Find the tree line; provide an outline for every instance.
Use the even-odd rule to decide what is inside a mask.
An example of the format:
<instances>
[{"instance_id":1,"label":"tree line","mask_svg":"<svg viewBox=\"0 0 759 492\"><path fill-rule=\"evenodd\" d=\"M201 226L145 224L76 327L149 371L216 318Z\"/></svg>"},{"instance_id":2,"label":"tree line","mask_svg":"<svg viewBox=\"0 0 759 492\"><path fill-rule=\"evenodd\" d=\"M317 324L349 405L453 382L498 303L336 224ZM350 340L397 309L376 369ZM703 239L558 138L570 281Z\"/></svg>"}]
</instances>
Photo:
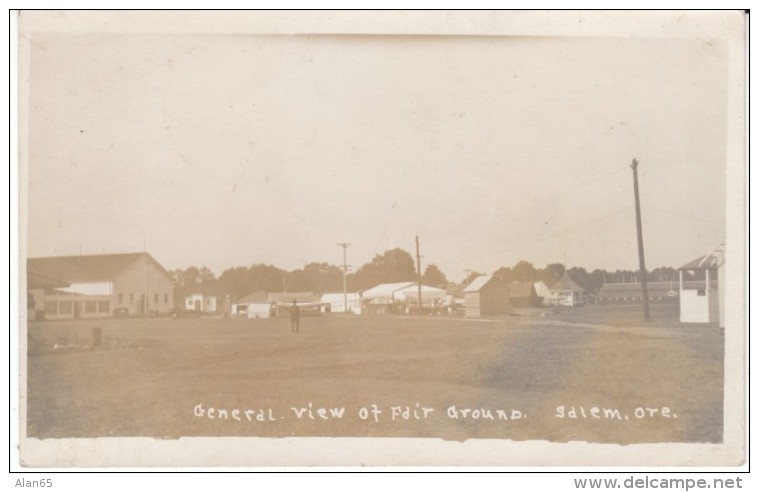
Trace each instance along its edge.
<instances>
[{"instance_id":1,"label":"tree line","mask_svg":"<svg viewBox=\"0 0 759 492\"><path fill-rule=\"evenodd\" d=\"M270 265L258 264L228 268L217 277L206 267L192 267L169 271L174 281L176 298L181 299L193 293L204 293L223 297L228 296L234 301L257 291L276 292L343 292L343 272L342 267L326 263L311 262L300 269L289 271ZM604 283L640 282L639 272L628 270L609 271L598 269L589 272L583 267L572 267L568 269L562 263L552 263L543 268L537 268L527 261L522 260L511 267L502 267L491 273L506 283L544 281L549 287L561 278L566 270L569 275L577 284L588 292L597 292ZM414 259L410 253L399 247L376 255L368 262L346 276L348 292L363 291L382 283L409 282L418 280ZM447 277L435 264L428 264L422 275L422 284L443 288L452 286ZM677 281L677 270L666 267L653 269L647 276L647 281ZM461 284L466 284L483 273L471 271Z\"/></svg>"}]
</instances>

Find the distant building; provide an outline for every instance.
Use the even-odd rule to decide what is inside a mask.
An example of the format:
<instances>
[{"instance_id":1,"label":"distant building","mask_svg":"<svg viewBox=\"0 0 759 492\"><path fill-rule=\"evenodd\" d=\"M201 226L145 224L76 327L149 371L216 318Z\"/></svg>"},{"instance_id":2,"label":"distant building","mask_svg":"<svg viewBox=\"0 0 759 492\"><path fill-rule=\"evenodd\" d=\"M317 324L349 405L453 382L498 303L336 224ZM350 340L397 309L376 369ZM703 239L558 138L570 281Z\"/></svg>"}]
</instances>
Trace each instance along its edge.
<instances>
[{"instance_id":1,"label":"distant building","mask_svg":"<svg viewBox=\"0 0 759 492\"><path fill-rule=\"evenodd\" d=\"M409 287L417 285L415 282L406 281L408 282L401 282L380 284L367 290L362 293L362 299L364 308L370 313L384 314L389 312L393 312L398 307L399 303L393 293Z\"/></svg>"},{"instance_id":2,"label":"distant building","mask_svg":"<svg viewBox=\"0 0 759 492\"><path fill-rule=\"evenodd\" d=\"M639 303L643 301L642 290L642 285L638 282L633 283L612 283L602 285L597 296L597 300L599 304L614 304ZM678 289L678 284L675 282L647 282L648 297L650 302L677 302L679 294ZM695 282L691 285L695 288L697 284L703 282Z\"/></svg>"},{"instance_id":3,"label":"distant building","mask_svg":"<svg viewBox=\"0 0 759 492\"><path fill-rule=\"evenodd\" d=\"M542 299L542 305L546 305L546 303L550 297L550 290L544 281L538 281L533 284L537 296Z\"/></svg>"},{"instance_id":4,"label":"distant building","mask_svg":"<svg viewBox=\"0 0 759 492\"><path fill-rule=\"evenodd\" d=\"M680 301L680 321L695 323L719 323L719 327L724 327L724 293L725 289L724 278L724 250L718 249L711 253L698 258L679 268L680 289L679 293ZM689 286L683 277L686 271L696 277L703 277L702 285L694 287Z\"/></svg>"},{"instance_id":5,"label":"distant building","mask_svg":"<svg viewBox=\"0 0 759 492\"><path fill-rule=\"evenodd\" d=\"M574 282L566 271L563 275L555 284L550 287L550 294L548 298L548 305L556 306L573 307L581 306L584 304L583 295L584 289Z\"/></svg>"},{"instance_id":6,"label":"distant building","mask_svg":"<svg viewBox=\"0 0 759 492\"><path fill-rule=\"evenodd\" d=\"M326 293L321 296L322 312L343 313L349 312L355 314L362 314L362 301L360 293L347 293L347 308L345 304L346 298L346 293L339 292L341 293Z\"/></svg>"},{"instance_id":7,"label":"distant building","mask_svg":"<svg viewBox=\"0 0 759 492\"><path fill-rule=\"evenodd\" d=\"M256 318L265 319L271 316L273 309L273 305L269 300L269 294L264 291L258 291L235 301L232 305L231 310L232 316L247 318Z\"/></svg>"},{"instance_id":8,"label":"distant building","mask_svg":"<svg viewBox=\"0 0 759 492\"><path fill-rule=\"evenodd\" d=\"M194 311L200 313L213 313L217 312L217 297L200 293L196 293L185 297L184 304L185 311Z\"/></svg>"},{"instance_id":9,"label":"distant building","mask_svg":"<svg viewBox=\"0 0 759 492\"><path fill-rule=\"evenodd\" d=\"M135 253L33 258L27 259L27 279L29 292L37 312L46 319L102 318L117 315L168 314L174 310L173 289L173 279L163 267L147 252Z\"/></svg>"},{"instance_id":10,"label":"distant building","mask_svg":"<svg viewBox=\"0 0 759 492\"><path fill-rule=\"evenodd\" d=\"M421 300L423 308L434 310L443 308L445 303L447 294L445 290L431 286L414 284L413 285L397 290L393 293L393 297L397 303L401 304L405 309L406 313L414 312L418 311L417 307L419 303L419 291L421 287Z\"/></svg>"},{"instance_id":11,"label":"distant building","mask_svg":"<svg viewBox=\"0 0 759 492\"><path fill-rule=\"evenodd\" d=\"M510 292L510 302L512 307L526 308L529 307L538 307L542 305L543 298L539 296L536 291L535 286L532 282L515 282L508 283L508 287Z\"/></svg>"},{"instance_id":12,"label":"distant building","mask_svg":"<svg viewBox=\"0 0 759 492\"><path fill-rule=\"evenodd\" d=\"M321 298L312 292L279 292L277 293L269 293L267 299L270 304L274 306L274 312L277 317L289 315L289 310L294 300L299 308L302 315L318 315L321 310Z\"/></svg>"},{"instance_id":13,"label":"distant building","mask_svg":"<svg viewBox=\"0 0 759 492\"><path fill-rule=\"evenodd\" d=\"M489 275L484 275L476 278L468 285L464 288L465 312L465 317L477 317L507 314L511 311L509 287L496 277Z\"/></svg>"}]
</instances>

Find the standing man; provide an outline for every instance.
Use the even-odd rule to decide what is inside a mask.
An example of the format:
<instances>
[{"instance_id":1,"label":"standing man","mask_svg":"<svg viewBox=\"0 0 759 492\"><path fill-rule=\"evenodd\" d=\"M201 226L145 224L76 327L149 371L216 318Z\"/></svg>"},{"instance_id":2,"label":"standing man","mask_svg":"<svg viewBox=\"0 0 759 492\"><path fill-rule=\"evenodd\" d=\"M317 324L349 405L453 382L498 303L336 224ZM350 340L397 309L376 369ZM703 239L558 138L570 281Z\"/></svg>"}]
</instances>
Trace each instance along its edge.
<instances>
[{"instance_id":1,"label":"standing man","mask_svg":"<svg viewBox=\"0 0 759 492\"><path fill-rule=\"evenodd\" d=\"M299 327L300 311L297 305L296 300L292 300L292 305L290 309L291 327L291 333L299 333Z\"/></svg>"}]
</instances>

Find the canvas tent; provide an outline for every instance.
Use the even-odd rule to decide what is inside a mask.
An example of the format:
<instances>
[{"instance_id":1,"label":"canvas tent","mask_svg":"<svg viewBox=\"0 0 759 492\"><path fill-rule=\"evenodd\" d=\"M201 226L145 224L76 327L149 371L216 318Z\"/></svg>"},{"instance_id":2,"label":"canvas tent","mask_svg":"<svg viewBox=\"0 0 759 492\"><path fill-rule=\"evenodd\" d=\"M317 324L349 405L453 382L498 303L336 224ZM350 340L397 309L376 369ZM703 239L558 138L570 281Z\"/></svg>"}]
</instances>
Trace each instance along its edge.
<instances>
[{"instance_id":1,"label":"canvas tent","mask_svg":"<svg viewBox=\"0 0 759 492\"><path fill-rule=\"evenodd\" d=\"M422 301L423 305L429 305L442 302L446 296L446 291L442 289L424 285L421 286ZM393 292L393 296L396 301L417 304L419 296L419 287L416 283L410 286Z\"/></svg>"},{"instance_id":2,"label":"canvas tent","mask_svg":"<svg viewBox=\"0 0 759 492\"><path fill-rule=\"evenodd\" d=\"M396 310L400 304L394 296L394 293L405 288L416 285L414 282L398 282L390 283L380 284L367 290L362 293L362 299L363 307L368 313L385 314Z\"/></svg>"},{"instance_id":3,"label":"canvas tent","mask_svg":"<svg viewBox=\"0 0 759 492\"><path fill-rule=\"evenodd\" d=\"M534 288L537 296L542 299L542 305L547 305L550 301L550 290L544 281L538 281L534 283Z\"/></svg>"}]
</instances>

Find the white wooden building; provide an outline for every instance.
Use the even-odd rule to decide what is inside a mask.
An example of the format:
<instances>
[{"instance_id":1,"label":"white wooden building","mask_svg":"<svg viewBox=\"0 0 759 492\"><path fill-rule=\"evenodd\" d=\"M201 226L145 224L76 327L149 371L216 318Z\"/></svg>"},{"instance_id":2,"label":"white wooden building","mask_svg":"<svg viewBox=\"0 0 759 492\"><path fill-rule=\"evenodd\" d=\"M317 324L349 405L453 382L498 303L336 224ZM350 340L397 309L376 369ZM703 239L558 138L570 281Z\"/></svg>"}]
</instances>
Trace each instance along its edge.
<instances>
[{"instance_id":1,"label":"white wooden building","mask_svg":"<svg viewBox=\"0 0 759 492\"><path fill-rule=\"evenodd\" d=\"M716 249L711 253L698 258L680 267L679 272L680 289L679 293L680 307L680 321L694 323L718 323L720 327L724 327L724 294L725 290L724 277L724 266L725 262L724 249L721 247ZM686 282L685 276L690 276L699 282Z\"/></svg>"}]
</instances>

